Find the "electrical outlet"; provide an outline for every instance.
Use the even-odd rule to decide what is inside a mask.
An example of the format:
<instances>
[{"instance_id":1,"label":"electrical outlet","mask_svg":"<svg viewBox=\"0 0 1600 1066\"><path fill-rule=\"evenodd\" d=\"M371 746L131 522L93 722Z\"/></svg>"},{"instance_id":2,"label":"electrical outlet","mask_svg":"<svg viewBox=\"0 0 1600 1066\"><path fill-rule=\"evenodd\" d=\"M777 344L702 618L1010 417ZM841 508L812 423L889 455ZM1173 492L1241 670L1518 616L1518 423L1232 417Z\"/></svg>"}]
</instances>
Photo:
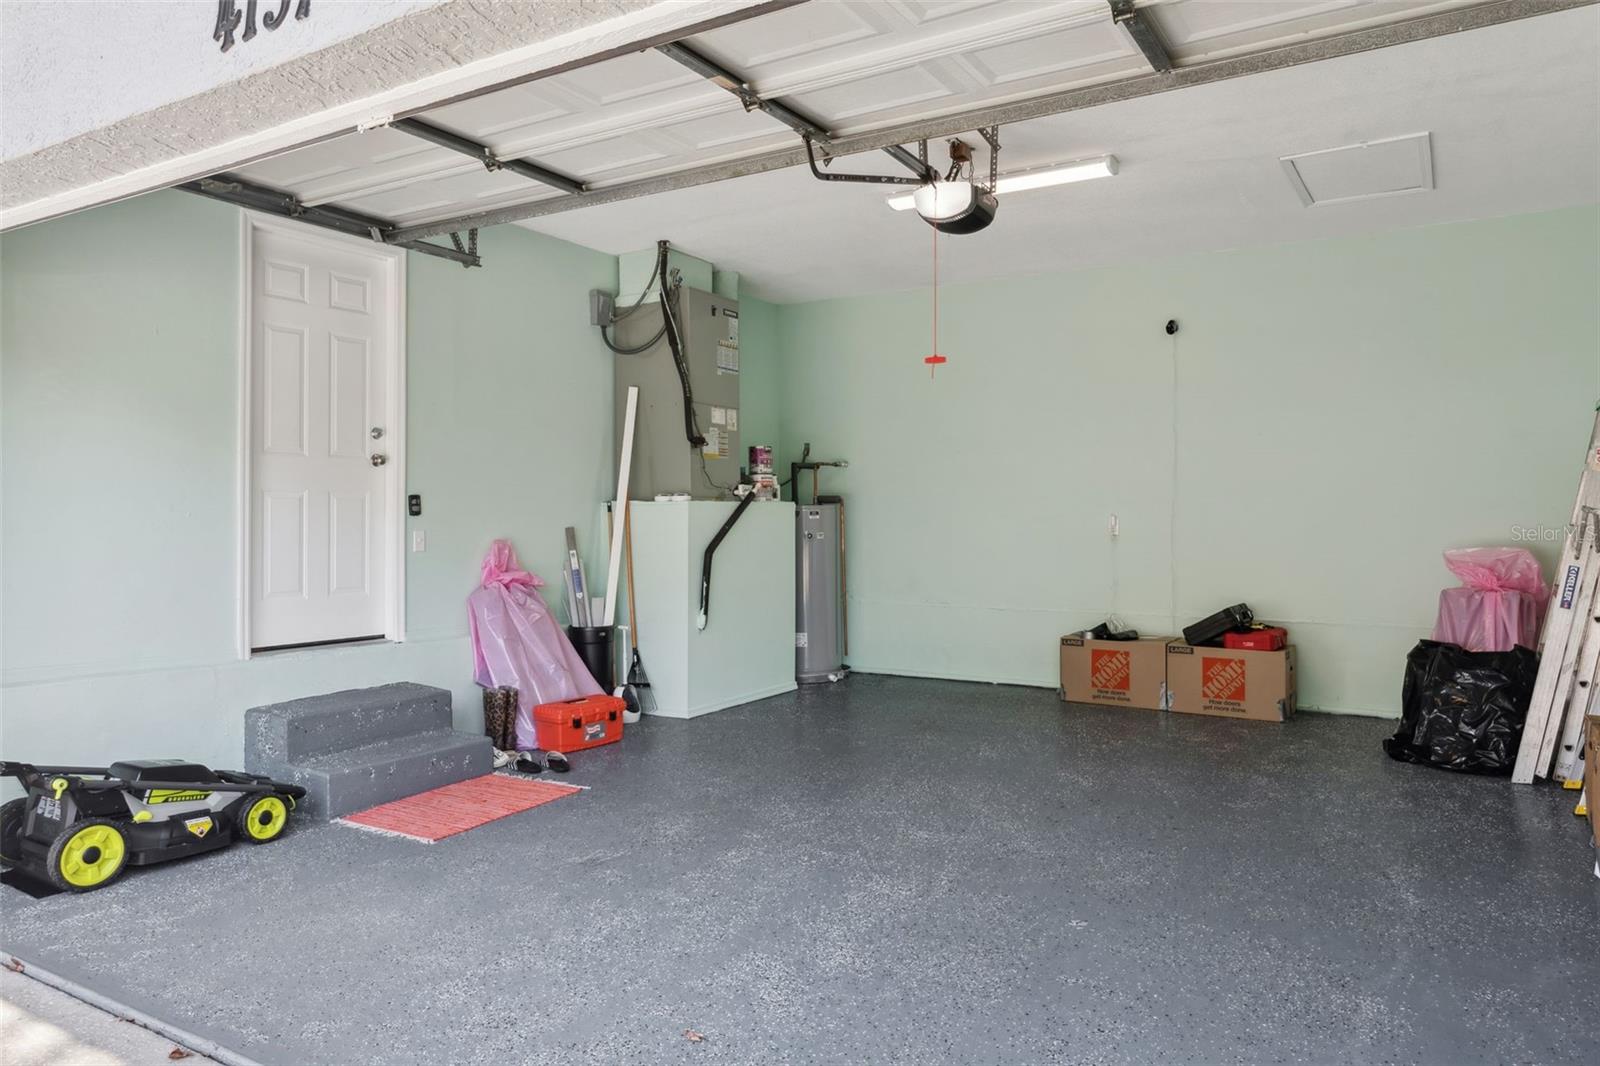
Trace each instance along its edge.
<instances>
[{"instance_id":1,"label":"electrical outlet","mask_svg":"<svg viewBox=\"0 0 1600 1066\"><path fill-rule=\"evenodd\" d=\"M411 547L412 552L424 552L426 549L426 535L424 530L412 530Z\"/></svg>"},{"instance_id":2,"label":"electrical outlet","mask_svg":"<svg viewBox=\"0 0 1600 1066\"><path fill-rule=\"evenodd\" d=\"M1118 515L1114 513L1109 515L1107 526L1108 535L1114 538L1120 535L1120 525Z\"/></svg>"}]
</instances>

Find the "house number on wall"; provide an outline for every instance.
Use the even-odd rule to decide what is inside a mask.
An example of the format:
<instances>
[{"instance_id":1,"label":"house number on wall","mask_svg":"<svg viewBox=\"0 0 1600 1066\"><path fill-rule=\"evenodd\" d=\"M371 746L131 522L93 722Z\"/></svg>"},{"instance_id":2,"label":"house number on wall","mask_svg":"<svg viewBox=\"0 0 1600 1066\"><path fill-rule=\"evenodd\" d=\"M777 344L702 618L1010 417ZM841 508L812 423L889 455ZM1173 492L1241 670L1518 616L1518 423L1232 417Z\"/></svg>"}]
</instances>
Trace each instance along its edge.
<instances>
[{"instance_id":1,"label":"house number on wall","mask_svg":"<svg viewBox=\"0 0 1600 1066\"><path fill-rule=\"evenodd\" d=\"M212 38L220 43L221 51L225 52L231 49L235 42L235 33L242 27L242 39L249 42L257 33L256 21L258 0L246 0L243 12L239 10L236 0L218 0L216 22ZM269 31L278 29L287 19L291 3L295 3L295 20L306 19L310 15L311 0L280 0L276 12L269 11L262 15L261 24Z\"/></svg>"}]
</instances>

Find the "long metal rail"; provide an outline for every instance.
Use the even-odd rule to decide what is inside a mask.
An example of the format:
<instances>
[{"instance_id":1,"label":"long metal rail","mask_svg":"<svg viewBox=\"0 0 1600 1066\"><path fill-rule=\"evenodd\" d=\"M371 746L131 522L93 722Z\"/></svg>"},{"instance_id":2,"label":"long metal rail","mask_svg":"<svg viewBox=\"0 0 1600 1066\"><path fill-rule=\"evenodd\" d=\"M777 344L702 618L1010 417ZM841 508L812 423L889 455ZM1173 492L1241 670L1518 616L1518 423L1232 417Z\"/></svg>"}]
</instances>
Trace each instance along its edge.
<instances>
[{"instance_id":1,"label":"long metal rail","mask_svg":"<svg viewBox=\"0 0 1600 1066\"><path fill-rule=\"evenodd\" d=\"M401 247L454 261L468 267L481 265L474 236L471 252L460 247L449 248L417 239L391 239L392 224L371 216L329 205L309 206L302 204L290 194L225 174L182 184L178 188L237 206L296 220L318 227Z\"/></svg>"},{"instance_id":2,"label":"long metal rail","mask_svg":"<svg viewBox=\"0 0 1600 1066\"><path fill-rule=\"evenodd\" d=\"M762 98L743 78L681 42L657 46L657 50L738 97L748 111L759 110L800 134L803 140L827 149L834 137L821 124L805 116L790 105L775 97ZM899 144L883 146L883 151L912 171L918 181L929 181L936 175L928 165Z\"/></svg>"},{"instance_id":3,"label":"long metal rail","mask_svg":"<svg viewBox=\"0 0 1600 1066\"><path fill-rule=\"evenodd\" d=\"M989 126L1011 124L1254 75L1512 22L1538 15L1593 5L1600 0L1492 0L1392 23L1284 45L1252 53L1200 62L1108 83L1065 90L1036 97L848 135L831 135L826 144L827 153L836 157L947 137ZM464 229L509 223L808 164L805 146L801 145L707 166L606 186L591 186L583 192L396 228L389 238L394 241L418 240Z\"/></svg>"},{"instance_id":4,"label":"long metal rail","mask_svg":"<svg viewBox=\"0 0 1600 1066\"><path fill-rule=\"evenodd\" d=\"M225 172L178 183L173 187L240 206L302 221L315 226L359 236L459 262L466 267L482 265L476 251L476 226L437 230L432 236L451 235L453 248L427 243L423 239L400 236L394 223L330 204L306 205L289 193L244 181ZM507 79L397 114L390 123L393 128L441 147L478 159L489 170L504 169L570 194L581 194L588 189L584 183L525 159L500 159L489 147L418 118L427 112L620 56L674 42L675 38L657 36L628 47L614 48L534 74ZM793 7L808 0L768 0L709 19L680 32L686 37ZM295 147L305 147L361 131L357 128L310 139ZM251 157L236 165L245 166L263 157ZM470 235L465 246L458 235L464 232Z\"/></svg>"},{"instance_id":5,"label":"long metal rail","mask_svg":"<svg viewBox=\"0 0 1600 1066\"><path fill-rule=\"evenodd\" d=\"M438 146L478 160L489 171L504 170L571 194L582 193L587 187L581 182L522 158L501 159L486 145L416 118L403 118L390 123L392 128Z\"/></svg>"}]
</instances>

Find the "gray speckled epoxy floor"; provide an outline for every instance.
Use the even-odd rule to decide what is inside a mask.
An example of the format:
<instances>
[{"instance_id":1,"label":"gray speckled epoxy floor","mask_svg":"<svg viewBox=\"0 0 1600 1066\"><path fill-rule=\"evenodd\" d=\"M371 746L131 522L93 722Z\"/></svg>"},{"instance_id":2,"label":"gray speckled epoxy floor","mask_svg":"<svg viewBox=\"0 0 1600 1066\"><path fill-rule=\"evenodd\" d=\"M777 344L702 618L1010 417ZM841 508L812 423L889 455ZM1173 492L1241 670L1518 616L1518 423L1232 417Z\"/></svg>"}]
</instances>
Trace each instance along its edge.
<instances>
[{"instance_id":1,"label":"gray speckled epoxy floor","mask_svg":"<svg viewBox=\"0 0 1600 1066\"><path fill-rule=\"evenodd\" d=\"M302 830L277 843L135 872L103 892L35 901L3 887L3 946L23 958L254 1058L270 1063L639 1062L1592 1062L1600 1039L1600 888L1570 794L1391 763L1378 748L1390 722L1307 714L1281 726L1062 705L1043 690L862 676L831 689L788 695L688 722L647 720L620 745L577 756L571 780L593 790L428 847L333 825Z\"/></svg>"}]
</instances>

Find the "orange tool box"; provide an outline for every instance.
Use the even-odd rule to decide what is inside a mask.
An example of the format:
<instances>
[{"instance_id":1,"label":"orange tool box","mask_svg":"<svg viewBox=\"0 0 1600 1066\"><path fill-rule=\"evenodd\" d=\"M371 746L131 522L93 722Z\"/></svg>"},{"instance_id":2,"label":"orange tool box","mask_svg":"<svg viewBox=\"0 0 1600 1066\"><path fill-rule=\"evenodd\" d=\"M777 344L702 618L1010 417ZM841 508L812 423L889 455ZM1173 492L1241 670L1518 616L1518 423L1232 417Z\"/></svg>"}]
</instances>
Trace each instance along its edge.
<instances>
[{"instance_id":1,"label":"orange tool box","mask_svg":"<svg viewBox=\"0 0 1600 1066\"><path fill-rule=\"evenodd\" d=\"M618 741L622 738L623 726L622 714L626 704L622 698L603 694L597 694L563 701L539 705L532 709L538 745L541 750L569 753Z\"/></svg>"},{"instance_id":2,"label":"orange tool box","mask_svg":"<svg viewBox=\"0 0 1600 1066\"><path fill-rule=\"evenodd\" d=\"M1223 647L1230 649L1276 651L1285 648L1287 641L1287 630L1281 627L1257 626L1246 630L1236 630L1225 633L1223 639Z\"/></svg>"}]
</instances>

